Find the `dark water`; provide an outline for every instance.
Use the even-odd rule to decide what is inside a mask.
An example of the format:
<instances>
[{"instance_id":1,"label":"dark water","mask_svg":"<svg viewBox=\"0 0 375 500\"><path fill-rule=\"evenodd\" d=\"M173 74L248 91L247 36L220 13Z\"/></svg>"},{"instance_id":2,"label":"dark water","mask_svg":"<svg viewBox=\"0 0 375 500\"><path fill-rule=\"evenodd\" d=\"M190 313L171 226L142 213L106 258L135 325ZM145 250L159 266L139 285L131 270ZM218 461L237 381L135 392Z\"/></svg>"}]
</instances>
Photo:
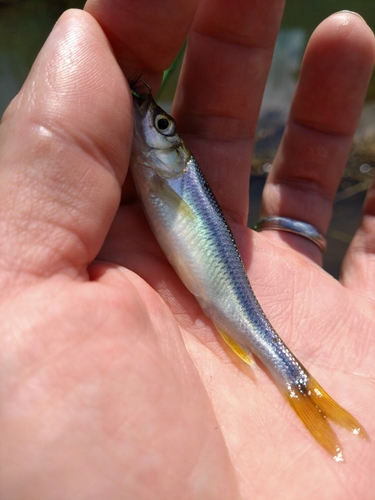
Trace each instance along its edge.
<instances>
[{"instance_id":1,"label":"dark water","mask_svg":"<svg viewBox=\"0 0 375 500\"><path fill-rule=\"evenodd\" d=\"M253 159L253 172L250 190L252 202L249 217L249 225L253 225L257 220L261 193L267 171L271 164L283 130L305 45L314 28L326 17L336 11L346 9L359 12L375 30L375 0L287 0L285 12L272 70L267 86L258 128L258 137ZM0 0L0 115L20 88L38 52L56 20L63 11L72 7L82 8L85 2L81 0ZM361 123L335 205L332 223L327 236L328 242L328 249L325 255L325 268L336 277L338 274L341 260L358 223L366 187L371 179L375 170L375 104L375 78L373 77L370 85L367 99L365 116ZM177 77L176 73L163 93L162 97L163 101L171 99Z\"/></svg>"},{"instance_id":2,"label":"dark water","mask_svg":"<svg viewBox=\"0 0 375 500\"><path fill-rule=\"evenodd\" d=\"M35 58L56 21L63 11L72 7L80 7L84 6L84 1L70 0L0 0L0 114L2 114L10 101L19 90L28 73Z\"/></svg>"}]
</instances>

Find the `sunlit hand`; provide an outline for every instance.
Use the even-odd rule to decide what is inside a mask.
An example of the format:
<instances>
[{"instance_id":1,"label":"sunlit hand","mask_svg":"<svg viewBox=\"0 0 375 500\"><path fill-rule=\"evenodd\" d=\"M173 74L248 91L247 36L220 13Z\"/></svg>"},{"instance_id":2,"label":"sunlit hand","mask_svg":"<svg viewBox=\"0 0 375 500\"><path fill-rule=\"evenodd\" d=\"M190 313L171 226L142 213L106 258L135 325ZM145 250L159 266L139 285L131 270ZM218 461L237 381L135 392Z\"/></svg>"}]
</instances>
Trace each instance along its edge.
<instances>
[{"instance_id":1,"label":"sunlit hand","mask_svg":"<svg viewBox=\"0 0 375 500\"><path fill-rule=\"evenodd\" d=\"M127 172L132 138L132 102L126 79L141 75L156 92L163 70L169 66L189 31L189 43L173 112L182 134L197 158L231 224L256 293L271 322L296 355L338 402L354 414L374 440L375 274L375 190L368 194L363 220L344 263L340 284L322 270L319 248L300 237L270 231L257 234L246 228L251 150L260 102L282 13L283 2L147 0L143 2L91 0L85 12L71 11L60 19L36 61L26 83L5 114L0 130L0 283L0 403L0 499L52 499L196 499L305 498L372 498L375 446L338 429L347 465L338 465L310 436L261 368L250 369L233 357L166 261L149 230ZM281 215L308 221L324 233L329 223L333 200L359 116L375 55L373 35L362 19L346 12L331 17L317 29L307 49L289 123L263 195L263 215Z\"/></svg>"}]
</instances>

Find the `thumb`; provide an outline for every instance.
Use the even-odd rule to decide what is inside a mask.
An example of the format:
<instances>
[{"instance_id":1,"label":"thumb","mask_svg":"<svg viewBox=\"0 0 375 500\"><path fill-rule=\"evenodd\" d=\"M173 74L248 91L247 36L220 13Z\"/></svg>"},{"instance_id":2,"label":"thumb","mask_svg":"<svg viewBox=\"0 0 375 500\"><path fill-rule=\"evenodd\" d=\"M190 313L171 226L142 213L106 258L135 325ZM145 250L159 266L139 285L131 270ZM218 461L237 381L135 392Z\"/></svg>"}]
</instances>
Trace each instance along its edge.
<instances>
[{"instance_id":1,"label":"thumb","mask_svg":"<svg viewBox=\"0 0 375 500\"><path fill-rule=\"evenodd\" d=\"M132 108L129 90L101 28L92 16L82 11L72 10L65 13L58 21L37 58L23 87L5 113L0 128L0 284L22 284L57 273L65 273L75 277L86 278L86 268L100 249L119 204L122 184L126 174L132 137Z\"/></svg>"}]
</instances>

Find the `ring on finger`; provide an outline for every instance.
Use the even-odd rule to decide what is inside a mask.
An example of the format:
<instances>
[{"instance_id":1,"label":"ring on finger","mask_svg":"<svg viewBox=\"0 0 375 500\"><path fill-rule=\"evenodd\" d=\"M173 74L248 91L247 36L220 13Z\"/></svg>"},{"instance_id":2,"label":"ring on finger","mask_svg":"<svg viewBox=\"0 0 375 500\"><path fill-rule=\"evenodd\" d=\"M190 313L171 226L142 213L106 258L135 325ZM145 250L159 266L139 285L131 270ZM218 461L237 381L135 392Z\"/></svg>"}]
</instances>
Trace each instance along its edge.
<instances>
[{"instance_id":1,"label":"ring on finger","mask_svg":"<svg viewBox=\"0 0 375 500\"><path fill-rule=\"evenodd\" d=\"M324 252L327 244L323 235L311 224L291 218L278 216L269 216L260 219L254 227L254 231L260 232L264 230L275 230L289 232L306 238L316 244L321 251Z\"/></svg>"}]
</instances>

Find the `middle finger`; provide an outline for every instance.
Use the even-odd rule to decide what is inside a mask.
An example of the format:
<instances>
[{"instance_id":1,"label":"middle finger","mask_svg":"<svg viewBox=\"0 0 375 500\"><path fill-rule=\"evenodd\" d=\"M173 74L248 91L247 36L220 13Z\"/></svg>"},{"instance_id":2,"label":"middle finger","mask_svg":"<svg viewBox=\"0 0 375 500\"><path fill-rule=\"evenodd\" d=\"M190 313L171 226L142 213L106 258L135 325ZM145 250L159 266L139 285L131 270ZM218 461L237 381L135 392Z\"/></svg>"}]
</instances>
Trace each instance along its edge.
<instances>
[{"instance_id":1,"label":"middle finger","mask_svg":"<svg viewBox=\"0 0 375 500\"><path fill-rule=\"evenodd\" d=\"M184 62L175 100L174 113L180 130L186 138L221 206L232 219L245 225L247 220L248 202L248 186L251 163L251 155L258 114L284 6L284 0L274 0L265 2L261 0L201 0L189 36Z\"/></svg>"}]
</instances>

